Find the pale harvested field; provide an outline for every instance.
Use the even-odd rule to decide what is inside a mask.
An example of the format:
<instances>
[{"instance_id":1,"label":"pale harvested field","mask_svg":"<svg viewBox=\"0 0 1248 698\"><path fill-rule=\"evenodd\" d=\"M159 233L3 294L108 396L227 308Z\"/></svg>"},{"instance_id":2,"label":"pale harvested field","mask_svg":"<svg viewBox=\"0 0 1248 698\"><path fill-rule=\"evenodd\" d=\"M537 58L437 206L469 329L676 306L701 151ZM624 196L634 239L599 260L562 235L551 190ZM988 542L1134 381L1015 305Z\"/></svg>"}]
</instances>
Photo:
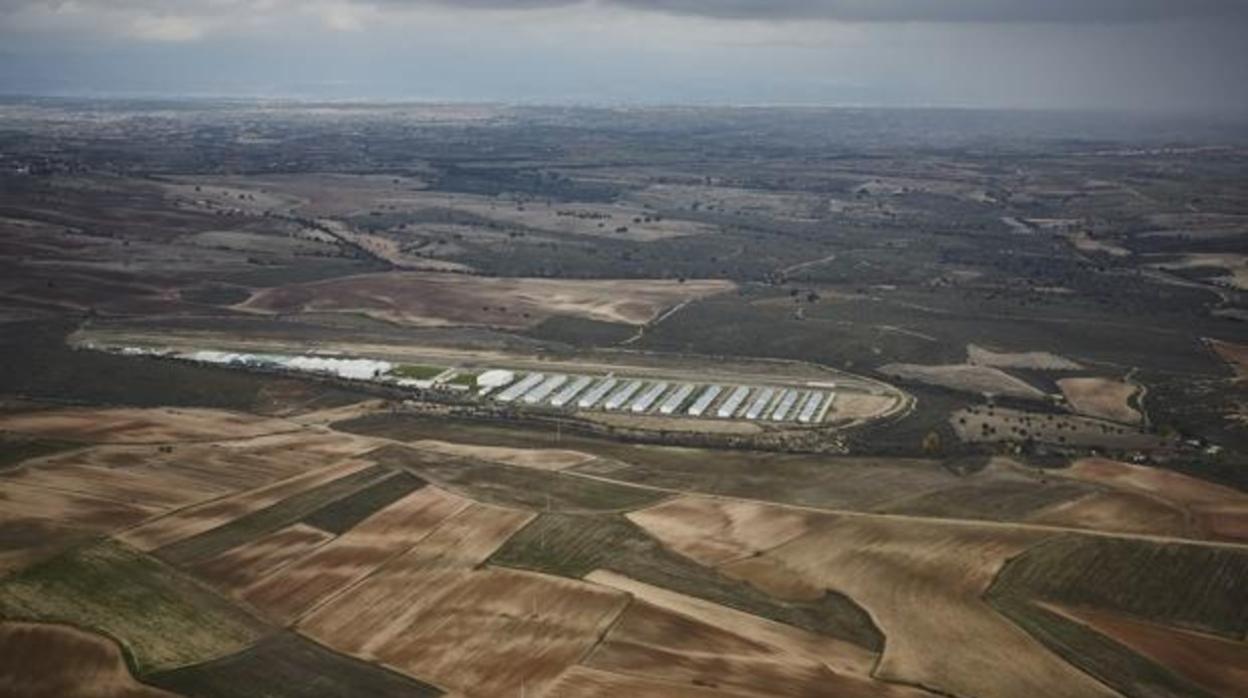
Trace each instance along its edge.
<instances>
[{"instance_id":1,"label":"pale harvested field","mask_svg":"<svg viewBox=\"0 0 1248 698\"><path fill-rule=\"evenodd\" d=\"M250 438L272 433L292 431L298 427L286 421L221 410L181 408L66 408L0 416L0 430L62 440L107 443L151 444Z\"/></svg>"},{"instance_id":2,"label":"pale harvested field","mask_svg":"<svg viewBox=\"0 0 1248 698\"><path fill-rule=\"evenodd\" d=\"M1101 458L1086 458L1075 462L1071 467L1053 474L1111 487L1115 489L1148 497L1168 504L1187 513L1193 528L1191 535L1235 541L1248 541L1248 495L1234 489L1170 471Z\"/></svg>"},{"instance_id":3,"label":"pale harvested field","mask_svg":"<svg viewBox=\"0 0 1248 698\"><path fill-rule=\"evenodd\" d=\"M1248 378L1248 345L1240 344L1207 338L1208 345L1235 371L1237 377L1241 379Z\"/></svg>"},{"instance_id":4,"label":"pale harvested field","mask_svg":"<svg viewBox=\"0 0 1248 698\"><path fill-rule=\"evenodd\" d=\"M330 465L374 448L375 444L345 435L308 431L212 443L180 444L164 450L154 446L107 445L46 458L38 463L40 470L53 469L63 464L78 465L129 474L139 479L171 484L183 483L188 491L201 494L201 499L260 486Z\"/></svg>"},{"instance_id":5,"label":"pale harvested field","mask_svg":"<svg viewBox=\"0 0 1248 698\"><path fill-rule=\"evenodd\" d=\"M1070 501L1060 503L1032 514L1025 520L1031 523L1113 532L1182 537L1189 535L1187 519L1182 510L1145 496L1127 492L1095 492Z\"/></svg>"},{"instance_id":6,"label":"pale harvested field","mask_svg":"<svg viewBox=\"0 0 1248 698\"><path fill-rule=\"evenodd\" d=\"M382 637L380 630L388 625L423 592L415 587L428 576L442 571L467 572L482 563L533 517L530 513L473 503L447 516L440 522L432 522L433 531L404 553L386 563L383 567L351 590L316 609L301 625L309 634L320 637L333 646L351 648L351 653L358 653L369 643ZM427 485L421 492L433 489Z\"/></svg>"},{"instance_id":7,"label":"pale harvested field","mask_svg":"<svg viewBox=\"0 0 1248 698\"><path fill-rule=\"evenodd\" d=\"M1082 365L1058 355L1042 351L1020 352L996 352L971 343L967 348L967 364L1000 368L1011 368L1054 371L1081 370Z\"/></svg>"},{"instance_id":8,"label":"pale harvested field","mask_svg":"<svg viewBox=\"0 0 1248 698\"><path fill-rule=\"evenodd\" d=\"M480 277L464 275L417 272L396 272L348 277L313 283L290 285L261 291L239 307L263 313L334 312L360 313L391 322L414 326L477 325L519 328L531 327L550 317L563 315L601 321L643 325L667 308L685 301L732 290L736 286L728 281L706 280L588 280Z\"/></svg>"},{"instance_id":9,"label":"pale harvested field","mask_svg":"<svg viewBox=\"0 0 1248 698\"><path fill-rule=\"evenodd\" d=\"M1248 643L1166 626L1099 610L1067 607L1045 604L1046 608L1086 625L1140 654L1186 678L1215 695L1227 698L1241 698L1248 683Z\"/></svg>"},{"instance_id":10,"label":"pale harvested field","mask_svg":"<svg viewBox=\"0 0 1248 698\"><path fill-rule=\"evenodd\" d=\"M943 365L924 365L895 363L880 367L879 371L883 374L898 378L976 394L987 394L1035 399L1045 398L1045 393L1031 385L996 368L963 364Z\"/></svg>"},{"instance_id":11,"label":"pale harvested field","mask_svg":"<svg viewBox=\"0 0 1248 698\"><path fill-rule=\"evenodd\" d=\"M785 510L762 504L736 501L677 498L656 506L626 515L633 522L657 535L673 550L708 565L715 566L773 548L809 532L816 516L800 510Z\"/></svg>"},{"instance_id":12,"label":"pale harvested field","mask_svg":"<svg viewBox=\"0 0 1248 698\"><path fill-rule=\"evenodd\" d=\"M628 603L627 595L586 583L522 571L489 568L473 571L432 571L418 586L422 594L404 611L383 644L373 644L365 651L385 664L471 696L515 696L519 685L536 696L591 650Z\"/></svg>"},{"instance_id":13,"label":"pale harvested field","mask_svg":"<svg viewBox=\"0 0 1248 698\"><path fill-rule=\"evenodd\" d=\"M1076 412L1091 417L1129 424L1140 424L1144 419L1139 411L1129 404L1129 400L1138 390L1138 386L1124 381L1102 378L1064 378L1056 381L1066 399Z\"/></svg>"},{"instance_id":14,"label":"pale harvested field","mask_svg":"<svg viewBox=\"0 0 1248 698\"><path fill-rule=\"evenodd\" d=\"M223 525L241 516L262 509L303 491L370 467L371 463L363 461L346 461L336 465L301 474L266 486L179 510L125 531L116 537L141 551L150 551Z\"/></svg>"},{"instance_id":15,"label":"pale harvested field","mask_svg":"<svg viewBox=\"0 0 1248 698\"><path fill-rule=\"evenodd\" d=\"M863 420L878 417L897 406L898 398L894 396L852 392L838 392L831 409L828 414L828 419L842 419Z\"/></svg>"},{"instance_id":16,"label":"pale harvested field","mask_svg":"<svg viewBox=\"0 0 1248 698\"><path fill-rule=\"evenodd\" d=\"M362 582L313 611L300 625L300 630L331 648L364 658L471 696L513 696L522 683L535 696L583 656L627 604L627 595L594 585L527 572L479 567L493 552L532 518L530 513L473 504L447 520L407 552L391 560Z\"/></svg>"},{"instance_id":17,"label":"pale harvested field","mask_svg":"<svg viewBox=\"0 0 1248 698\"><path fill-rule=\"evenodd\" d=\"M866 698L878 696L922 696L922 691L899 687L894 692L886 685L865 677L838 674L822 663L789 654L674 612L640 601L633 601L584 663L589 667L628 676L639 676L689 685L712 686L759 696L808 696L812 698L830 695L846 698Z\"/></svg>"},{"instance_id":18,"label":"pale harvested field","mask_svg":"<svg viewBox=\"0 0 1248 698\"><path fill-rule=\"evenodd\" d=\"M879 655L853 644L814 633L704 600L641 582L607 570L597 570L584 577L587 581L620 590L631 595L635 600L714 629L734 638L739 638L752 647L761 647L789 658L826 666L839 675L869 677ZM667 638L667 644L683 642L681 637Z\"/></svg>"},{"instance_id":19,"label":"pale harvested field","mask_svg":"<svg viewBox=\"0 0 1248 698\"><path fill-rule=\"evenodd\" d=\"M252 584L235 590L238 596L283 624L292 622L345 588L371 574L391 559L416 545L448 519L469 505L468 501L431 486L426 486L380 510L337 538L269 575L262 575Z\"/></svg>"},{"instance_id":20,"label":"pale harvested field","mask_svg":"<svg viewBox=\"0 0 1248 698\"><path fill-rule=\"evenodd\" d=\"M454 443L437 440L420 440L410 443L410 447L452 456L472 458L539 470L558 471L573 467L594 460L596 456L578 451L554 449L530 449L482 446Z\"/></svg>"},{"instance_id":21,"label":"pale harvested field","mask_svg":"<svg viewBox=\"0 0 1248 698\"><path fill-rule=\"evenodd\" d=\"M0 518L38 518L77 528L98 531L108 531L134 525L162 512L161 508L140 503L109 499L78 493L25 485L0 478Z\"/></svg>"},{"instance_id":22,"label":"pale harvested field","mask_svg":"<svg viewBox=\"0 0 1248 698\"><path fill-rule=\"evenodd\" d=\"M980 598L1003 563L1043 537L1034 532L930 521L917 525L911 521L878 518L820 515L813 530L764 553L718 567L724 573L744 580L776 597L795 600L819 599L828 589L843 593L866 608L887 639L885 649L874 674L877 679L920 685L957 695L1030 698L1040 695L1113 696L1112 691L1065 663L990 607ZM670 546L665 533L669 526L646 529Z\"/></svg>"},{"instance_id":23,"label":"pale harvested field","mask_svg":"<svg viewBox=\"0 0 1248 698\"><path fill-rule=\"evenodd\" d=\"M13 622L2 622L0 626L0 695L24 698L173 698L173 694L142 684L133 678L116 643L106 637L64 625Z\"/></svg>"},{"instance_id":24,"label":"pale harvested field","mask_svg":"<svg viewBox=\"0 0 1248 698\"><path fill-rule=\"evenodd\" d=\"M178 474L147 470L136 472L130 469L102 467L75 463L80 459L80 452L33 465L25 465L6 474L0 482L16 484L96 497L113 501L138 504L146 508L162 511L178 508L231 491L230 489L184 477Z\"/></svg>"},{"instance_id":25,"label":"pale harvested field","mask_svg":"<svg viewBox=\"0 0 1248 698\"><path fill-rule=\"evenodd\" d=\"M719 688L694 686L686 682L668 682L643 676L628 676L578 665L570 668L559 677L543 695L547 698L600 698L604 696L626 696L630 698L757 698L757 694L740 693Z\"/></svg>"},{"instance_id":26,"label":"pale harvested field","mask_svg":"<svg viewBox=\"0 0 1248 698\"><path fill-rule=\"evenodd\" d=\"M196 564L191 569L197 576L228 592L235 592L256 582L263 577L303 557L316 548L333 539L333 535L319 529L300 523L283 528Z\"/></svg>"}]
</instances>

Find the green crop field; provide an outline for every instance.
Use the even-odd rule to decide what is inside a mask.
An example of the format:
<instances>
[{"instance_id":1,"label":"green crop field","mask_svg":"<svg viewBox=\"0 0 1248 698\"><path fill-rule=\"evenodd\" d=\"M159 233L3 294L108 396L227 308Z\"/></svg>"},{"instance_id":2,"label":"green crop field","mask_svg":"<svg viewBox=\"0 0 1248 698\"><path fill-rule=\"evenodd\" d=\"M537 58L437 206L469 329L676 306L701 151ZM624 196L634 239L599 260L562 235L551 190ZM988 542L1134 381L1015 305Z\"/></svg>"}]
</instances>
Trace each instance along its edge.
<instances>
[{"instance_id":1,"label":"green crop field","mask_svg":"<svg viewBox=\"0 0 1248 698\"><path fill-rule=\"evenodd\" d=\"M781 602L751 587L667 550L646 533L621 515L573 515L556 513L541 515L508 541L491 559L493 563L578 578L596 569L609 569L641 581L814 632L843 639L873 651L880 651L884 638L864 610L847 597L830 592L816 602Z\"/></svg>"},{"instance_id":2,"label":"green crop field","mask_svg":"<svg viewBox=\"0 0 1248 698\"><path fill-rule=\"evenodd\" d=\"M13 438L0 435L0 470L17 465L24 461L54 454L62 451L78 448L82 444L44 439L33 439Z\"/></svg>"},{"instance_id":3,"label":"green crop field","mask_svg":"<svg viewBox=\"0 0 1248 698\"><path fill-rule=\"evenodd\" d=\"M376 482L348 496L326 505L304 518L303 522L334 534L342 534L373 514L407 495L425 486L426 482L408 473L396 473L391 476Z\"/></svg>"},{"instance_id":4,"label":"green crop field","mask_svg":"<svg viewBox=\"0 0 1248 698\"><path fill-rule=\"evenodd\" d=\"M477 500L538 510L571 511L612 511L637 509L656 502L664 496L661 492L603 482L577 476L463 458L430 454L398 446L385 446L369 455L388 467L405 468L422 477L449 489L458 490Z\"/></svg>"},{"instance_id":5,"label":"green crop field","mask_svg":"<svg viewBox=\"0 0 1248 698\"><path fill-rule=\"evenodd\" d=\"M67 623L100 632L119 640L138 674L210 660L243 649L269 631L261 622L157 560L115 542L104 542L71 551L6 579L0 585L0 616L11 619Z\"/></svg>"},{"instance_id":6,"label":"green crop field","mask_svg":"<svg viewBox=\"0 0 1248 698\"><path fill-rule=\"evenodd\" d=\"M1209 694L1187 680L1083 625L1023 600L993 595L989 600L995 608L1063 658L1112 687L1129 698L1212 698Z\"/></svg>"},{"instance_id":7,"label":"green crop field","mask_svg":"<svg viewBox=\"0 0 1248 698\"><path fill-rule=\"evenodd\" d=\"M360 695L375 698L431 698L442 694L437 689L379 666L333 652L312 641L291 632L281 632L237 653L211 661L155 674L145 678L147 682L189 698L233 698L244 694L250 698L353 698Z\"/></svg>"},{"instance_id":8,"label":"green crop field","mask_svg":"<svg viewBox=\"0 0 1248 698\"><path fill-rule=\"evenodd\" d=\"M155 553L162 559L175 565L190 565L218 555L232 548L310 516L322 508L359 492L389 477L391 470L381 467L371 467L297 494L270 506L248 514L223 525L160 548Z\"/></svg>"},{"instance_id":9,"label":"green crop field","mask_svg":"<svg viewBox=\"0 0 1248 698\"><path fill-rule=\"evenodd\" d=\"M989 596L1050 601L1071 605L1110 609L1161 623L1181 626L1243 640L1248 627L1248 553L1235 549L1073 535L1065 535L1040 543L1006 564L990 589Z\"/></svg>"}]
</instances>

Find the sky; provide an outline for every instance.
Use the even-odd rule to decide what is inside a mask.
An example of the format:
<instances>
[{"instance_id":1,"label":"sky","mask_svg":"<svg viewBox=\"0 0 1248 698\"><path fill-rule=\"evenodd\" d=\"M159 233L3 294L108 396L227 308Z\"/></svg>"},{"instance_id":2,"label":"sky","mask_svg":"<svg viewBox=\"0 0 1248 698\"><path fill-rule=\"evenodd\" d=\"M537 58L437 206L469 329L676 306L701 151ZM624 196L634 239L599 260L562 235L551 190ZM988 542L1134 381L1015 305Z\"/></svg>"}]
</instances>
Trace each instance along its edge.
<instances>
[{"instance_id":1,"label":"sky","mask_svg":"<svg viewBox=\"0 0 1248 698\"><path fill-rule=\"evenodd\" d=\"M449 101L574 104L700 104L1019 108L1248 113L1248 0L12 0L0 0L0 93L43 95Z\"/></svg>"}]
</instances>

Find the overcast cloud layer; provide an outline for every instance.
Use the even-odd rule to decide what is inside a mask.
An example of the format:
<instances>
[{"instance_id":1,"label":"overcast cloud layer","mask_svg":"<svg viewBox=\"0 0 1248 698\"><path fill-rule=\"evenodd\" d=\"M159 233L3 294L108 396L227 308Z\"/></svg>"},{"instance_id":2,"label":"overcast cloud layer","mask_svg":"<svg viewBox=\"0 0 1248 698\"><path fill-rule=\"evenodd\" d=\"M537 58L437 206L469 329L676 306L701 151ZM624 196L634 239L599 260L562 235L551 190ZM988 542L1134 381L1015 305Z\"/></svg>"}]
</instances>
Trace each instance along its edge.
<instances>
[{"instance_id":1,"label":"overcast cloud layer","mask_svg":"<svg viewBox=\"0 0 1248 698\"><path fill-rule=\"evenodd\" d=\"M1247 111L1248 0L56 0L0 0L0 92L35 94L258 96L269 97L619 103L775 103Z\"/></svg>"}]
</instances>

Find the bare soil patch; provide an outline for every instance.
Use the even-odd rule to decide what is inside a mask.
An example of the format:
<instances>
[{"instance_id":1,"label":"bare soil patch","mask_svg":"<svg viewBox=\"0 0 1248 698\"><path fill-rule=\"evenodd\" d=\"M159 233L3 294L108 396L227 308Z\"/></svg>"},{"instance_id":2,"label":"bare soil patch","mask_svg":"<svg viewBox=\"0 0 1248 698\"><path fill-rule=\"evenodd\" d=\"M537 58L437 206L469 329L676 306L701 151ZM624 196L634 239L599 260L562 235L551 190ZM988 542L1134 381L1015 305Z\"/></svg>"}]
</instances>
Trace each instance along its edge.
<instances>
[{"instance_id":1,"label":"bare soil patch","mask_svg":"<svg viewBox=\"0 0 1248 698\"><path fill-rule=\"evenodd\" d=\"M1016 352L996 352L971 343L967 348L967 364L992 367L1053 371L1079 370L1083 368L1080 364L1058 355L1042 351Z\"/></svg>"},{"instance_id":2,"label":"bare soil patch","mask_svg":"<svg viewBox=\"0 0 1248 698\"><path fill-rule=\"evenodd\" d=\"M331 648L380 663L468 695L509 695L522 685L537 695L590 649L628 601L624 594L578 581L525 572L479 567L482 562L531 519L531 514L474 503L453 516L409 550L388 562L368 578L315 610L300 623L301 630Z\"/></svg>"},{"instance_id":3,"label":"bare soil patch","mask_svg":"<svg viewBox=\"0 0 1248 698\"><path fill-rule=\"evenodd\" d=\"M749 648L763 648L794 660L826 666L838 674L865 677L870 675L879 655L857 645L734 609L709 601L673 591L606 570L597 570L584 577L589 581L629 593L635 600L695 622L701 626L713 629L723 637L732 638L732 644ZM682 638L678 636L667 638L667 643L681 644Z\"/></svg>"},{"instance_id":4,"label":"bare soil patch","mask_svg":"<svg viewBox=\"0 0 1248 698\"><path fill-rule=\"evenodd\" d=\"M1102 531L1181 537L1188 535L1188 528L1186 518L1182 510L1141 495L1124 492L1096 492L1071 501L1059 503L1027 517L1026 521L1042 524Z\"/></svg>"},{"instance_id":5,"label":"bare soil patch","mask_svg":"<svg viewBox=\"0 0 1248 698\"><path fill-rule=\"evenodd\" d=\"M431 573L416 585L421 594L382 633L390 637L382 644L373 643L367 652L386 664L470 695L514 695L517 685L537 695L594 647L629 601L626 595L594 585L526 572L490 568L474 571L441 571Z\"/></svg>"},{"instance_id":6,"label":"bare soil patch","mask_svg":"<svg viewBox=\"0 0 1248 698\"><path fill-rule=\"evenodd\" d=\"M39 471L51 471L66 465L89 467L132 476L135 481L148 481L199 495L203 499L261 486L334 464L373 448L374 444L345 435L302 431L294 433L265 436L252 439L156 446L110 445L97 447L45 460L39 464Z\"/></svg>"},{"instance_id":7,"label":"bare soil patch","mask_svg":"<svg viewBox=\"0 0 1248 698\"><path fill-rule=\"evenodd\" d=\"M250 438L272 433L293 430L295 426L285 421L220 410L179 408L134 409L128 408L70 408L5 415L0 415L0 431L9 431L66 440L108 443L165 443Z\"/></svg>"},{"instance_id":8,"label":"bare soil patch","mask_svg":"<svg viewBox=\"0 0 1248 698\"><path fill-rule=\"evenodd\" d=\"M594 460L596 456L578 451L555 449L528 449L461 444L437 440L418 440L409 444L415 448L460 457L467 457L540 470L558 471L573 467Z\"/></svg>"},{"instance_id":9,"label":"bare soil patch","mask_svg":"<svg viewBox=\"0 0 1248 698\"><path fill-rule=\"evenodd\" d=\"M631 698L756 698L757 694L742 693L712 686L697 686L684 682L673 682L635 675L626 675L594 669L577 664L564 672L550 687L544 695L550 698L598 698L602 696L627 696Z\"/></svg>"},{"instance_id":10,"label":"bare soil patch","mask_svg":"<svg viewBox=\"0 0 1248 698\"><path fill-rule=\"evenodd\" d=\"M1130 405L1129 401L1139 390L1138 386L1129 382L1104 378L1089 377L1085 378L1064 378L1056 381L1067 401L1078 413L1091 417L1130 424L1141 424L1144 418L1139 411Z\"/></svg>"},{"instance_id":11,"label":"bare soil patch","mask_svg":"<svg viewBox=\"0 0 1248 698\"><path fill-rule=\"evenodd\" d=\"M820 696L833 695L846 697L915 696L926 695L918 690L898 687L894 692L870 678L838 674L821 662L788 653L728 632L700 621L642 601L633 601L623 613L585 663L592 668L697 686L706 686L760 695L783 696Z\"/></svg>"},{"instance_id":12,"label":"bare soil patch","mask_svg":"<svg viewBox=\"0 0 1248 698\"><path fill-rule=\"evenodd\" d=\"M1044 399L1045 393L1031 385L996 368L965 364L943 365L898 364L882 365L879 372L893 377L965 392L1032 399Z\"/></svg>"},{"instance_id":13,"label":"bare soil patch","mask_svg":"<svg viewBox=\"0 0 1248 698\"><path fill-rule=\"evenodd\" d=\"M13 622L2 622L0 626L0 695L29 698L172 698L173 694L139 683L131 674L116 643L100 635L63 625Z\"/></svg>"},{"instance_id":14,"label":"bare soil patch","mask_svg":"<svg viewBox=\"0 0 1248 698\"><path fill-rule=\"evenodd\" d=\"M749 502L677 498L653 507L626 515L630 520L657 536L675 551L709 565L715 566L773 548L810 531L814 515L797 510L788 510Z\"/></svg>"},{"instance_id":15,"label":"bare soil patch","mask_svg":"<svg viewBox=\"0 0 1248 698\"><path fill-rule=\"evenodd\" d=\"M637 325L649 322L666 308L688 300L728 291L736 287L730 281L692 280L683 283L673 280L581 280L483 277L417 272L397 272L364 275L262 290L242 305L243 309L266 313L329 312L361 313L389 322L418 326L477 325L518 328L531 327L552 316L561 315Z\"/></svg>"},{"instance_id":16,"label":"bare soil patch","mask_svg":"<svg viewBox=\"0 0 1248 698\"><path fill-rule=\"evenodd\" d=\"M395 556L401 554L426 537L447 519L464 509L469 503L465 500L432 487L424 487L372 515L339 537L269 575L259 575L256 582L233 590L252 605L284 623L289 623L351 584L369 575Z\"/></svg>"},{"instance_id":17,"label":"bare soil patch","mask_svg":"<svg viewBox=\"0 0 1248 698\"><path fill-rule=\"evenodd\" d=\"M879 417L893 409L897 406L899 398L894 395L882 395L854 392L837 392L829 414L829 419L867 420Z\"/></svg>"}]
</instances>

